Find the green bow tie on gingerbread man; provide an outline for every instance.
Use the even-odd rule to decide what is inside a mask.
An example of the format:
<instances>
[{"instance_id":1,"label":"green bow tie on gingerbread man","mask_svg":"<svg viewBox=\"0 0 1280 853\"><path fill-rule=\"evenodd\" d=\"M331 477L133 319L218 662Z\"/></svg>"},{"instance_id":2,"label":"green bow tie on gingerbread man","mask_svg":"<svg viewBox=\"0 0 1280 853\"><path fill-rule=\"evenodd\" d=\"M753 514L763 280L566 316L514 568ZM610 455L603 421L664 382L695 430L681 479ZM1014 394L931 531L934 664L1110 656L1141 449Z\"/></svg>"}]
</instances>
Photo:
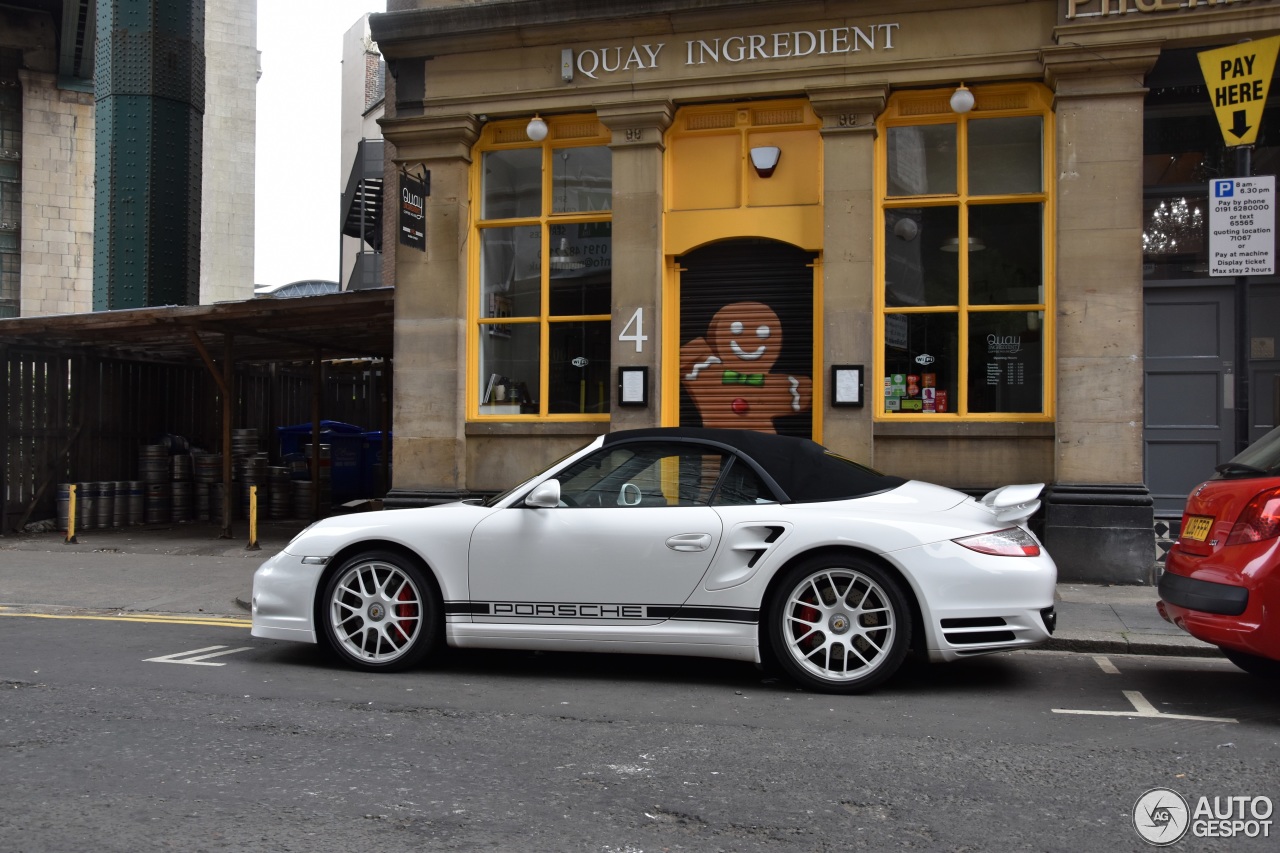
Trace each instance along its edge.
<instances>
[{"instance_id":1,"label":"green bow tie on gingerbread man","mask_svg":"<svg viewBox=\"0 0 1280 853\"><path fill-rule=\"evenodd\" d=\"M765 374L761 373L750 374L727 370L723 372L722 383L726 385L733 384L741 384L748 385L763 386L765 381Z\"/></svg>"}]
</instances>

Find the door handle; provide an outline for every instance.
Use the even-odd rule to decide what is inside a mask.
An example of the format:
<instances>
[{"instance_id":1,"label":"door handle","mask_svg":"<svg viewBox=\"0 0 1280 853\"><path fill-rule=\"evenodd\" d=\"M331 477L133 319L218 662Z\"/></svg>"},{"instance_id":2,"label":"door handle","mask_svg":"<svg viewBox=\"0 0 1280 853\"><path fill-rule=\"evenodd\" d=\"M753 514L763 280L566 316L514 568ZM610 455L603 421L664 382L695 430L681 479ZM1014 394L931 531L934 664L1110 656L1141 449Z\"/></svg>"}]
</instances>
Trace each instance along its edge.
<instances>
[{"instance_id":1,"label":"door handle","mask_svg":"<svg viewBox=\"0 0 1280 853\"><path fill-rule=\"evenodd\" d=\"M666 546L673 550L690 552L703 551L709 547L712 541L712 535L703 533L688 533L673 536L666 540Z\"/></svg>"}]
</instances>

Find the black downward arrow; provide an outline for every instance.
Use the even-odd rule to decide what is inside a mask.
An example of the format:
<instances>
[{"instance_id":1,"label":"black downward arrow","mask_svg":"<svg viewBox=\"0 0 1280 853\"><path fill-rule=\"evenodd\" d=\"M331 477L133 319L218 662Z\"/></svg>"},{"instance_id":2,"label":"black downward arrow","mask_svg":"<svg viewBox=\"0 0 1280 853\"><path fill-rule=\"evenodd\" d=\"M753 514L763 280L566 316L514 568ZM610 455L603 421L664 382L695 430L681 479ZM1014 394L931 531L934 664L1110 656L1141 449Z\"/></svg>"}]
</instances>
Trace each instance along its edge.
<instances>
[{"instance_id":1,"label":"black downward arrow","mask_svg":"<svg viewBox=\"0 0 1280 853\"><path fill-rule=\"evenodd\" d=\"M1233 124L1229 131L1238 138L1242 138L1250 130L1250 126L1246 124L1246 110L1237 110L1233 112Z\"/></svg>"}]
</instances>

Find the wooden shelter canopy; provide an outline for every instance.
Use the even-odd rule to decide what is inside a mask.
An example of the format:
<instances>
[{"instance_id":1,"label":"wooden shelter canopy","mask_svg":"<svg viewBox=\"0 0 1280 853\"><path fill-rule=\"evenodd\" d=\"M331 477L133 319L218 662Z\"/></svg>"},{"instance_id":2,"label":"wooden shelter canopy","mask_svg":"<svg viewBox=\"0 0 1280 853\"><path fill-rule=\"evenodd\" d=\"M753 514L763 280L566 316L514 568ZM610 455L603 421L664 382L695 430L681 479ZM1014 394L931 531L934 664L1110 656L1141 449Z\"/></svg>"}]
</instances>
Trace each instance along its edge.
<instances>
[{"instance_id":1,"label":"wooden shelter canopy","mask_svg":"<svg viewBox=\"0 0 1280 853\"><path fill-rule=\"evenodd\" d=\"M56 348L69 355L89 349L100 355L174 362L207 362L201 352L206 346L221 354L220 344L230 336L236 363L280 363L349 358L392 358L393 350L394 288L387 287L316 296L278 299L262 298L197 306L172 306L115 310L87 313L0 319L0 345Z\"/></svg>"}]
</instances>

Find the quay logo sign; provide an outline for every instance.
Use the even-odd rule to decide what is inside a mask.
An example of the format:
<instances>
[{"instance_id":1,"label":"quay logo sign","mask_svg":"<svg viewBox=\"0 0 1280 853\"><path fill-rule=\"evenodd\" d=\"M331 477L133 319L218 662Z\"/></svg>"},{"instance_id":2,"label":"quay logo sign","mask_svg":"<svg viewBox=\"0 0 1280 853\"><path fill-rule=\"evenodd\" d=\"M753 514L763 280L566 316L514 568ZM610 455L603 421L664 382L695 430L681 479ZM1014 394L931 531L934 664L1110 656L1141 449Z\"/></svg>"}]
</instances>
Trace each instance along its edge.
<instances>
[{"instance_id":1,"label":"quay logo sign","mask_svg":"<svg viewBox=\"0 0 1280 853\"><path fill-rule=\"evenodd\" d=\"M421 179L402 171L400 177L400 190L399 243L425 252L425 197L429 195L429 171Z\"/></svg>"},{"instance_id":2,"label":"quay logo sign","mask_svg":"<svg viewBox=\"0 0 1280 853\"><path fill-rule=\"evenodd\" d=\"M860 26L845 26L772 33L756 33L686 40L677 51L686 67L774 60L815 56L840 55L871 51L895 49L894 38L900 26L897 22ZM667 43L642 43L631 47L611 46L574 50L566 47L567 60L564 64L565 81L572 80L572 70L592 80L599 80L602 76L623 72L656 70Z\"/></svg>"},{"instance_id":3,"label":"quay logo sign","mask_svg":"<svg viewBox=\"0 0 1280 853\"><path fill-rule=\"evenodd\" d=\"M1145 792L1135 803L1132 816L1134 828L1142 839L1153 846L1171 846L1189 834L1196 838L1270 838L1273 809L1273 802L1267 796L1199 796L1194 807L1179 793L1169 788L1158 787Z\"/></svg>"}]
</instances>

